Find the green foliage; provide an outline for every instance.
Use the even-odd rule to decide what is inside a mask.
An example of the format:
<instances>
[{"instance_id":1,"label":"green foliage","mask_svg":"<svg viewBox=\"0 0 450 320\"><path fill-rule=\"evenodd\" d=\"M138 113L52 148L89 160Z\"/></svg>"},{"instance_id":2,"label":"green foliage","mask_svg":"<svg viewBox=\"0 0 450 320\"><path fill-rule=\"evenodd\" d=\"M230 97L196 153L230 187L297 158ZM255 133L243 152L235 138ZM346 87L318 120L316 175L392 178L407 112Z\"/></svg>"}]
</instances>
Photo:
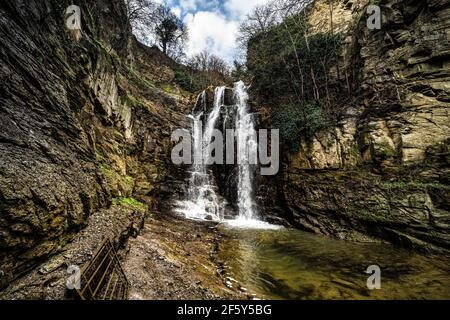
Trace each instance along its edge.
<instances>
[{"instance_id":1,"label":"green foliage","mask_svg":"<svg viewBox=\"0 0 450 320\"><path fill-rule=\"evenodd\" d=\"M194 70L190 71L187 67L181 66L179 66L175 68L175 82L183 89L189 92L196 92L201 91L204 87L202 86L203 84L200 78Z\"/></svg>"},{"instance_id":2,"label":"green foliage","mask_svg":"<svg viewBox=\"0 0 450 320\"><path fill-rule=\"evenodd\" d=\"M281 139L290 147L294 149L298 148L301 136L311 136L317 131L327 126L328 121L324 115L321 107L313 102L308 102L303 105L289 104L283 107L273 110L272 113L273 127L280 130Z\"/></svg>"},{"instance_id":3,"label":"green foliage","mask_svg":"<svg viewBox=\"0 0 450 320\"><path fill-rule=\"evenodd\" d=\"M134 181L133 177L122 174L116 171L106 164L101 164L99 168L103 175L107 183L111 189L118 193L116 195L123 195L128 196L132 194L134 186Z\"/></svg>"},{"instance_id":4,"label":"green foliage","mask_svg":"<svg viewBox=\"0 0 450 320\"><path fill-rule=\"evenodd\" d=\"M335 103L344 91L343 86L345 82L339 79L339 70L337 66L337 62L343 38L341 34L327 33L308 34L308 26L305 14L303 12L288 18L265 33L261 33L251 39L248 44L247 63L247 73L253 80L252 87L263 102L279 108L273 111L273 122L279 124L285 140L295 144L293 139L298 139L301 134L311 135L335 118L338 113L335 106L340 104ZM336 77L330 76L331 70L335 70Z\"/></svg>"},{"instance_id":5,"label":"green foliage","mask_svg":"<svg viewBox=\"0 0 450 320\"><path fill-rule=\"evenodd\" d=\"M448 186L441 184L437 182L425 182L413 180L408 181L382 182L382 187L387 189L390 190L394 190L398 189L401 191L405 189L414 189L425 190L429 189L448 190L449 188Z\"/></svg>"},{"instance_id":6,"label":"green foliage","mask_svg":"<svg viewBox=\"0 0 450 320\"><path fill-rule=\"evenodd\" d=\"M231 74L232 79L236 82L237 81L247 78L247 71L245 65L236 60L233 63L233 68Z\"/></svg>"},{"instance_id":7,"label":"green foliage","mask_svg":"<svg viewBox=\"0 0 450 320\"><path fill-rule=\"evenodd\" d=\"M184 90L192 93L201 91L210 86L217 86L225 84L225 79L224 75L216 74L212 72L196 70L192 68L184 66L179 66L174 69L175 73L175 82Z\"/></svg>"},{"instance_id":8,"label":"green foliage","mask_svg":"<svg viewBox=\"0 0 450 320\"><path fill-rule=\"evenodd\" d=\"M141 211L146 211L148 210L148 206L146 204L142 203L137 200L133 198L130 198L123 197L119 198L113 199L113 206L122 206L132 208Z\"/></svg>"},{"instance_id":9,"label":"green foliage","mask_svg":"<svg viewBox=\"0 0 450 320\"><path fill-rule=\"evenodd\" d=\"M127 76L132 83L142 90L145 90L150 87L150 88L154 88L155 87L155 83L143 75L134 70L131 66L127 65L126 66L126 72Z\"/></svg>"},{"instance_id":10,"label":"green foliage","mask_svg":"<svg viewBox=\"0 0 450 320\"><path fill-rule=\"evenodd\" d=\"M331 67L335 65L339 44L342 36L337 35L321 33L306 37L302 28L294 26L293 27L280 25L276 27L273 31L260 37L250 44L248 66L255 79L255 87L266 95L277 96L281 94L285 95L289 94L303 97L307 99L319 99L326 97L327 75Z\"/></svg>"},{"instance_id":11,"label":"green foliage","mask_svg":"<svg viewBox=\"0 0 450 320\"><path fill-rule=\"evenodd\" d=\"M112 170L109 165L105 164L101 164L100 167L100 171L101 171L103 175L108 176L111 174Z\"/></svg>"}]
</instances>

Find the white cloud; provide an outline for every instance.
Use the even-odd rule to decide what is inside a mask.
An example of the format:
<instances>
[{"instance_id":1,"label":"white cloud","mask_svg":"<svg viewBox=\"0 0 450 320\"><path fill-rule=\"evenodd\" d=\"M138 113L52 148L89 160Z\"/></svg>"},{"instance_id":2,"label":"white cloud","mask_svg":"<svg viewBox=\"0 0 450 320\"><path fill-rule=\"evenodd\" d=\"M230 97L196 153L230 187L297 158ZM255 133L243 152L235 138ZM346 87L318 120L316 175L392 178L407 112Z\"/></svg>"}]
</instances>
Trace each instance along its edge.
<instances>
[{"instance_id":1,"label":"white cloud","mask_svg":"<svg viewBox=\"0 0 450 320\"><path fill-rule=\"evenodd\" d=\"M173 8L171 9L174 14L179 18L181 17L182 9L180 7L176 6L175 7L171 7Z\"/></svg>"},{"instance_id":2,"label":"white cloud","mask_svg":"<svg viewBox=\"0 0 450 320\"><path fill-rule=\"evenodd\" d=\"M232 16L240 21L244 19L246 15L250 13L255 7L255 6L265 4L271 1L272 0L226 0L224 6L225 8Z\"/></svg>"},{"instance_id":3,"label":"white cloud","mask_svg":"<svg viewBox=\"0 0 450 320\"><path fill-rule=\"evenodd\" d=\"M240 24L247 14L249 14L255 6L267 3L272 0L154 0L159 3L165 3L171 7L173 12L184 21L189 30L189 38L186 47L186 54L189 56L199 53L205 49L231 63L238 53L236 40Z\"/></svg>"},{"instance_id":4,"label":"white cloud","mask_svg":"<svg viewBox=\"0 0 450 320\"><path fill-rule=\"evenodd\" d=\"M190 56L199 53L205 49L225 59L230 62L232 61L236 45L236 38L238 30L238 22L227 20L224 15L209 11L201 11L194 14L189 13L185 16L184 21L188 27L189 31L189 40L187 46L187 54Z\"/></svg>"},{"instance_id":5,"label":"white cloud","mask_svg":"<svg viewBox=\"0 0 450 320\"><path fill-rule=\"evenodd\" d=\"M197 0L180 0L179 3L179 7L180 7L182 11L189 11L194 10L196 9L198 4L197 5Z\"/></svg>"}]
</instances>

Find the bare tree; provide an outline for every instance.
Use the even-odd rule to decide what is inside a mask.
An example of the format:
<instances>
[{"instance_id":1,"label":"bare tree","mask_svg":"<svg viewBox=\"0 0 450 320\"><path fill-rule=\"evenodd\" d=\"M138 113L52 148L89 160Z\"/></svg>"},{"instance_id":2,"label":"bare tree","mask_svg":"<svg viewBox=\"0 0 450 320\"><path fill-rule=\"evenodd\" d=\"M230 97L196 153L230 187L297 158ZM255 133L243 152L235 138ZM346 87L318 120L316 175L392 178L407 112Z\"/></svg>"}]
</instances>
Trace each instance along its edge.
<instances>
[{"instance_id":1,"label":"bare tree","mask_svg":"<svg viewBox=\"0 0 450 320\"><path fill-rule=\"evenodd\" d=\"M276 24L277 18L275 8L272 3L268 3L268 4L255 7L255 8L251 14L247 15L246 19L241 23L239 31L239 36L238 40L242 45L246 46L248 41L252 38L258 34L262 34L268 31L272 27Z\"/></svg>"},{"instance_id":2,"label":"bare tree","mask_svg":"<svg viewBox=\"0 0 450 320\"><path fill-rule=\"evenodd\" d=\"M227 63L221 58L207 51L208 50L204 50L198 54L193 55L189 61L189 65L193 68L199 71L203 71L208 72L215 73L223 75L227 75L229 72L229 68Z\"/></svg>"},{"instance_id":3,"label":"bare tree","mask_svg":"<svg viewBox=\"0 0 450 320\"><path fill-rule=\"evenodd\" d=\"M274 7L276 11L281 16L285 18L286 17L296 14L305 8L315 0L275 0L273 1L272 2Z\"/></svg>"},{"instance_id":4,"label":"bare tree","mask_svg":"<svg viewBox=\"0 0 450 320\"><path fill-rule=\"evenodd\" d=\"M240 25L238 40L242 47L247 47L248 41L258 35L260 36L269 31L273 27L283 22L287 18L297 14L308 5L312 3L315 0L272 0L266 4L257 6L253 10Z\"/></svg>"},{"instance_id":5,"label":"bare tree","mask_svg":"<svg viewBox=\"0 0 450 320\"><path fill-rule=\"evenodd\" d=\"M153 12L154 26L154 34L156 38L158 44L163 52L167 54L172 50L178 50L181 45L182 47L187 39L188 33L187 27L180 18L179 18L174 14L169 6L163 4L158 6L156 10Z\"/></svg>"},{"instance_id":6,"label":"bare tree","mask_svg":"<svg viewBox=\"0 0 450 320\"><path fill-rule=\"evenodd\" d=\"M217 56L211 53L206 50L204 50L197 54L192 56L187 62L187 66L192 70L191 76L196 78L200 82L202 87L206 87L210 85L218 85L228 81L229 80L230 70L228 64L224 60Z\"/></svg>"},{"instance_id":7,"label":"bare tree","mask_svg":"<svg viewBox=\"0 0 450 320\"><path fill-rule=\"evenodd\" d=\"M200 53L192 56L191 56L187 63L190 68L200 71L203 71L207 69L207 61L209 54L206 50L205 50Z\"/></svg>"},{"instance_id":8,"label":"bare tree","mask_svg":"<svg viewBox=\"0 0 450 320\"><path fill-rule=\"evenodd\" d=\"M151 17L157 6L152 0L124 0L127 10L127 28L131 27L134 32L141 36L145 36L145 34L150 32L150 27L152 23Z\"/></svg>"},{"instance_id":9,"label":"bare tree","mask_svg":"<svg viewBox=\"0 0 450 320\"><path fill-rule=\"evenodd\" d=\"M162 51L176 61L180 62L185 59L184 48L184 44L188 36L188 30L184 23L174 14L169 6L165 4L159 4L152 0L124 0L127 10L127 26L132 28L134 33L140 41L148 45L158 45Z\"/></svg>"}]
</instances>

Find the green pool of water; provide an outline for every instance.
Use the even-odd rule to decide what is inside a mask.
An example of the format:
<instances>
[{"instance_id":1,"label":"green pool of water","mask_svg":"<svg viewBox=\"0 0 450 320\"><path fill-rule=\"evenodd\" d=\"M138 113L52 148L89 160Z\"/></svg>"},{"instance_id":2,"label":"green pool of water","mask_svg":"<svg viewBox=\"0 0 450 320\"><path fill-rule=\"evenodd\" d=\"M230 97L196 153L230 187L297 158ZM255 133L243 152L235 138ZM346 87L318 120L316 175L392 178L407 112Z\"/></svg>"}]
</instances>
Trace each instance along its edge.
<instances>
[{"instance_id":1,"label":"green pool of water","mask_svg":"<svg viewBox=\"0 0 450 320\"><path fill-rule=\"evenodd\" d=\"M230 278L229 283L236 287L243 287L250 293L261 299L450 299L450 258L427 256L406 250L399 249L385 243L355 243L336 240L291 229L271 230L253 230L237 229L224 226L222 230L229 239L223 243L218 259L224 262L225 275ZM370 265L378 265L381 269L381 289L371 290L367 289L367 279L370 275L365 272Z\"/></svg>"}]
</instances>

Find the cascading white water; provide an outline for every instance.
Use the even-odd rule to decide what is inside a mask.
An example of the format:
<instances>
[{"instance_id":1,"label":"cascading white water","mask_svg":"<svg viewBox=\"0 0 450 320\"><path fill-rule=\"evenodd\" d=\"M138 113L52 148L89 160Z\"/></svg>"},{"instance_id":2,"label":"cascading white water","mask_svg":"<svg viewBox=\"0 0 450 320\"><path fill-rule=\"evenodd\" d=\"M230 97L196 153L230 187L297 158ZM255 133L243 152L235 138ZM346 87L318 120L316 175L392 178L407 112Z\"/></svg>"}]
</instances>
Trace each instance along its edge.
<instances>
[{"instance_id":1,"label":"cascading white water","mask_svg":"<svg viewBox=\"0 0 450 320\"><path fill-rule=\"evenodd\" d=\"M194 162L191 169L189 183L189 201L178 202L179 207L177 211L184 214L186 217L194 219L205 219L219 221L223 220L224 201L219 199L216 191L217 187L214 183L213 177L206 164L209 159L210 155L206 150L206 146L212 141L213 133L220 115L224 100L225 87L219 87L215 89L214 104L213 108L207 119L204 134L202 134L202 120L203 112L190 116L193 122L192 131L193 142ZM199 97L197 103L200 103L203 110L206 110L206 92L204 91Z\"/></svg>"},{"instance_id":2,"label":"cascading white water","mask_svg":"<svg viewBox=\"0 0 450 320\"><path fill-rule=\"evenodd\" d=\"M247 89L244 83L241 81L235 84L234 89L234 95L237 111L235 128L236 126L237 144L238 148L237 152L238 172L238 202L239 214L238 219L242 219L249 220L256 219L255 204L253 197L253 184L254 168L256 164L258 143L257 141L253 116L249 111L248 102L248 96Z\"/></svg>"},{"instance_id":3,"label":"cascading white water","mask_svg":"<svg viewBox=\"0 0 450 320\"><path fill-rule=\"evenodd\" d=\"M223 221L234 227L245 228L273 229L278 227L259 220L254 199L253 183L257 160L257 154L258 144L255 129L254 115L250 113L248 102L249 98L245 84L241 81L235 84L233 89L234 107L234 126L237 144L237 166L238 172L237 195L238 217L233 220L224 220L226 201L218 195L213 173L207 165L211 155L207 147L212 141L214 130L218 125L225 97L225 87L215 88L214 105L206 121L204 133L202 135L202 118L207 109L206 102L206 91L199 95L196 105L202 108L189 117L193 120L192 130L194 161L190 172L188 200L179 202L177 211L192 219ZM227 110L223 125L224 130L230 116Z\"/></svg>"},{"instance_id":4,"label":"cascading white water","mask_svg":"<svg viewBox=\"0 0 450 320\"><path fill-rule=\"evenodd\" d=\"M215 88L214 100L214 104L213 109L208 117L203 137L203 147L204 145L203 151L205 148L212 140L213 134L213 130L215 129L220 116L221 109L224 104L225 86ZM204 153L205 157L204 158L206 162L209 161L210 156L209 152Z\"/></svg>"},{"instance_id":5,"label":"cascading white water","mask_svg":"<svg viewBox=\"0 0 450 320\"><path fill-rule=\"evenodd\" d=\"M251 229L279 229L281 226L276 226L260 220L256 208L256 203L254 199L254 192L253 188L255 171L257 163L258 142L255 127L254 115L250 111L248 104L249 94L248 96L247 88L243 82L240 81L234 84L233 93L236 106L236 113L235 124L237 143L237 154L238 176L237 196L239 213L237 219L226 221L227 224L233 227Z\"/></svg>"}]
</instances>

